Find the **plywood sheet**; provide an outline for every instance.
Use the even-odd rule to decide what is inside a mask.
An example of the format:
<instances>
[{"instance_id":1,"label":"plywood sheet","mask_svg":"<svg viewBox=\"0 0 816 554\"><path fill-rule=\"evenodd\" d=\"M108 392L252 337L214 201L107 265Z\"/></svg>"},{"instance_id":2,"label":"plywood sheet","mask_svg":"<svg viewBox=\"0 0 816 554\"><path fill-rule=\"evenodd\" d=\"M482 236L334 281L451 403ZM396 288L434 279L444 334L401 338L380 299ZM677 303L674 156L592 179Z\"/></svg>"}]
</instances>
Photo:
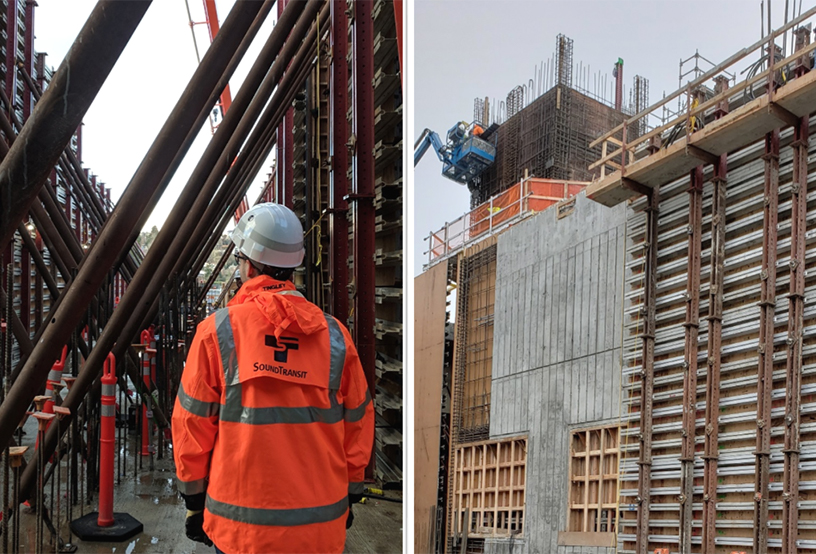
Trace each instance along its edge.
<instances>
[{"instance_id":1,"label":"plywood sheet","mask_svg":"<svg viewBox=\"0 0 816 554\"><path fill-rule=\"evenodd\" d=\"M440 427L443 363L444 363L447 281L447 263L442 263L432 267L415 279L415 298L414 323L415 335L414 358L414 374L415 386L413 415L415 423L415 440L414 465L415 475L414 498L414 520L418 522L428 522L432 508L436 506L438 483ZM420 544L428 544L428 537L414 536Z\"/></svg>"}]
</instances>

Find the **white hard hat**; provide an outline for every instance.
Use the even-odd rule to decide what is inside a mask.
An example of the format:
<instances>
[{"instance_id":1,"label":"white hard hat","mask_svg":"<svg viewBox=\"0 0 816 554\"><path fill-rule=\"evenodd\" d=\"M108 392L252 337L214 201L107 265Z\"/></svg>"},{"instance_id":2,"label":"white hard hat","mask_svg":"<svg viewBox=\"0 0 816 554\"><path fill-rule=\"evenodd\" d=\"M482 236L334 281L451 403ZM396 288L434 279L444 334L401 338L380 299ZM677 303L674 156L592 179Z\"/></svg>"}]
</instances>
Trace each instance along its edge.
<instances>
[{"instance_id":1,"label":"white hard hat","mask_svg":"<svg viewBox=\"0 0 816 554\"><path fill-rule=\"evenodd\" d=\"M305 254L303 229L300 221L293 211L282 205L274 203L263 203L250 208L240 219L230 237L238 251L257 264L281 268L294 268L300 266Z\"/></svg>"}]
</instances>

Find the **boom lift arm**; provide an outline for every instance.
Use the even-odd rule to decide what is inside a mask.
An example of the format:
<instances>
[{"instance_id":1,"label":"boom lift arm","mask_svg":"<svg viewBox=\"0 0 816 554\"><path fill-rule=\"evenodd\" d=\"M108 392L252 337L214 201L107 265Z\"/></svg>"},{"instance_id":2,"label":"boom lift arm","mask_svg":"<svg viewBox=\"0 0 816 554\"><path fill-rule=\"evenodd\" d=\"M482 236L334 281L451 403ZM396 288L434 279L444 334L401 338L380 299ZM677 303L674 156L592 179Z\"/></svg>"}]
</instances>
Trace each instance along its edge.
<instances>
[{"instance_id":1,"label":"boom lift arm","mask_svg":"<svg viewBox=\"0 0 816 554\"><path fill-rule=\"evenodd\" d=\"M443 151L444 147L438 134L430 129L426 128L415 144L415 148L414 163L415 167L419 162L427 151L430 146L433 146L436 153L440 161L445 162L445 157L442 151Z\"/></svg>"},{"instance_id":2,"label":"boom lift arm","mask_svg":"<svg viewBox=\"0 0 816 554\"><path fill-rule=\"evenodd\" d=\"M461 184L467 184L478 176L494 162L496 150L494 145L481 137L488 135L480 125L475 122L469 125L465 122L458 122L447 133L447 142L443 144L438 134L430 129L425 129L415 144L414 166L416 166L432 145L438 157L443 164L442 175Z\"/></svg>"}]
</instances>

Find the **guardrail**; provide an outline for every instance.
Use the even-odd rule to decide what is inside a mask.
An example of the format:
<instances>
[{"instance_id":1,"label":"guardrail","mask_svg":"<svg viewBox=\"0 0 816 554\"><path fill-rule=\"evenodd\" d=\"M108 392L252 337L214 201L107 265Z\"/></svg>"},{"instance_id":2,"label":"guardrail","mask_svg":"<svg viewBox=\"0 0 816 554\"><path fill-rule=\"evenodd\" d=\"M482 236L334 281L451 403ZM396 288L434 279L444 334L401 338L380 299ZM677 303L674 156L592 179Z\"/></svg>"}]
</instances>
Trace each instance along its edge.
<instances>
[{"instance_id":1,"label":"guardrail","mask_svg":"<svg viewBox=\"0 0 816 554\"><path fill-rule=\"evenodd\" d=\"M519 221L544 210L563 200L568 199L586 188L588 182L545 179L532 177L523 180L457 219L446 224L440 230L430 233L426 239L429 244L428 250L424 252L428 257L425 269L442 261L459 252L466 247L502 230Z\"/></svg>"}]
</instances>

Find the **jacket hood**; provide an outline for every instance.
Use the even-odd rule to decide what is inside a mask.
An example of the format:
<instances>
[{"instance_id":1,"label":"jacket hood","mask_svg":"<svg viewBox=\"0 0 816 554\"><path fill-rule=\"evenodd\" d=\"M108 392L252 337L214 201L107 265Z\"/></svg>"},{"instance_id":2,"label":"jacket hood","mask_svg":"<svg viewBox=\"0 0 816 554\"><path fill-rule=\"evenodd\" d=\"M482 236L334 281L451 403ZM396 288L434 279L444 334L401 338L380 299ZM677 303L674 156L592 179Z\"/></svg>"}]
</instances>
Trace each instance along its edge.
<instances>
[{"instance_id":1,"label":"jacket hood","mask_svg":"<svg viewBox=\"0 0 816 554\"><path fill-rule=\"evenodd\" d=\"M263 314L276 329L274 334L279 337L283 332L288 331L305 335L310 335L326 329L327 325L325 316L319 308L304 298L290 281L278 281L267 275L260 275L245 282L227 306L233 306L250 302L260 309Z\"/></svg>"}]
</instances>

